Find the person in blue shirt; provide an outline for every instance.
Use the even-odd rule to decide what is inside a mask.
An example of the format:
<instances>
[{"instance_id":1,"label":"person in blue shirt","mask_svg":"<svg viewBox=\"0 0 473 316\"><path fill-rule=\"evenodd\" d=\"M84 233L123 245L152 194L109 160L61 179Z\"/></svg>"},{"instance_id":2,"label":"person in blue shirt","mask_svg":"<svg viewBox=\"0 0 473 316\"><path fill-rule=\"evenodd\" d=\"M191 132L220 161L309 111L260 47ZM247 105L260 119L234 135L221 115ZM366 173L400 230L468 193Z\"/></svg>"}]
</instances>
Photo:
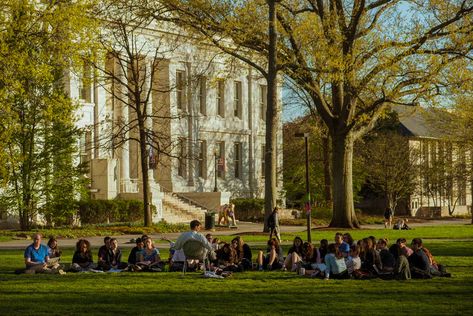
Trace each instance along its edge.
<instances>
[{"instance_id":1,"label":"person in blue shirt","mask_svg":"<svg viewBox=\"0 0 473 316\"><path fill-rule=\"evenodd\" d=\"M32 236L33 238L33 243L26 248L24 254L25 263L26 267L25 273L31 274L38 273L55 273L64 274L65 272L59 269L59 265L57 262L53 264L49 263L48 246L41 244L42 238L42 234L37 233Z\"/></svg>"}]
</instances>

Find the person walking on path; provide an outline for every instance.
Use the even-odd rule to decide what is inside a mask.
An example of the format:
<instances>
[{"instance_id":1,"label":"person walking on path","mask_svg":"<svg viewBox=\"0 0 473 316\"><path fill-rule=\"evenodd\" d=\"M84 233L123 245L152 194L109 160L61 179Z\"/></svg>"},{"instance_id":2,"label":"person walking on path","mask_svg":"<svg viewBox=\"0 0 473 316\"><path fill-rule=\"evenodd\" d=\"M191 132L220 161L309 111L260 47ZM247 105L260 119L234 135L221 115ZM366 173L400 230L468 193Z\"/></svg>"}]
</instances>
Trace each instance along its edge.
<instances>
[{"instance_id":1,"label":"person walking on path","mask_svg":"<svg viewBox=\"0 0 473 316\"><path fill-rule=\"evenodd\" d=\"M273 235L276 237L279 243L281 242L280 231L278 215L278 211L279 211L278 207L274 207L273 211L268 218L268 227L270 231L269 239L271 239Z\"/></svg>"},{"instance_id":2,"label":"person walking on path","mask_svg":"<svg viewBox=\"0 0 473 316\"><path fill-rule=\"evenodd\" d=\"M384 227L387 228L391 229L392 228L393 212L391 208L389 207L387 207L384 213L384 219L385 219L384 223Z\"/></svg>"}]
</instances>

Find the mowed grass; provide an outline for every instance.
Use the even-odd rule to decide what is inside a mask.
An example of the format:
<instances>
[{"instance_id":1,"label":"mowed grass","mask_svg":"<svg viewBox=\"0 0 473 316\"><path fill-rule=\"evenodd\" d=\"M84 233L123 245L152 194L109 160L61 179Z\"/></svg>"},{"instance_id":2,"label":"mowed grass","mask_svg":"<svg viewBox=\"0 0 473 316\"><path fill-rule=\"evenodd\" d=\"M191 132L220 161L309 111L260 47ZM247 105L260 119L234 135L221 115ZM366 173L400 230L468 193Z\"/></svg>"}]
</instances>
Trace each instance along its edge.
<instances>
[{"instance_id":1,"label":"mowed grass","mask_svg":"<svg viewBox=\"0 0 473 316\"><path fill-rule=\"evenodd\" d=\"M254 315L283 314L310 315L316 314L365 315L455 315L470 314L473 307L472 295L473 287L473 226L422 228L412 231L384 231L367 230L350 232L358 239L366 236L387 237L392 241L401 236L409 239L419 236L423 238L426 245L453 276L449 278L437 278L430 280L393 281L375 280L325 280L305 278L289 272L252 272L236 273L229 279L204 279L197 273L189 273L184 276L180 273L123 273L48 275L15 275L11 272L22 265L22 250L0 250L0 315L97 315L148 315L152 314L171 315L200 314L211 315ZM252 242L255 257L257 249L263 246L266 236L246 236L245 240ZM328 239L332 241L334 231L316 231L312 240ZM63 262L71 262L73 249L64 249ZM162 257L167 258L167 249L161 249ZM294 235L284 235L283 239L291 240ZM126 258L129 250L123 249Z\"/></svg>"}]
</instances>

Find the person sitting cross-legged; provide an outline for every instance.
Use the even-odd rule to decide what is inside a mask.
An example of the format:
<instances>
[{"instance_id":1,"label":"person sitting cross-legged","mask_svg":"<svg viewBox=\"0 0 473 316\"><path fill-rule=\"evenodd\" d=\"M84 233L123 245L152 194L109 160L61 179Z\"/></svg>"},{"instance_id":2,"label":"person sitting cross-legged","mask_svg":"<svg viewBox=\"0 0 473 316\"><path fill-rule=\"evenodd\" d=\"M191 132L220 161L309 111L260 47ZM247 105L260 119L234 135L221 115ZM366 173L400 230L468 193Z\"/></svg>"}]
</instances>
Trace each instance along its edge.
<instances>
[{"instance_id":1,"label":"person sitting cross-legged","mask_svg":"<svg viewBox=\"0 0 473 316\"><path fill-rule=\"evenodd\" d=\"M164 267L164 262L161 261L159 250L155 247L152 238L146 238L144 242L144 249L138 253L138 261L136 265L144 271L157 272L161 272Z\"/></svg>"},{"instance_id":2,"label":"person sitting cross-legged","mask_svg":"<svg viewBox=\"0 0 473 316\"><path fill-rule=\"evenodd\" d=\"M41 273L62 274L66 273L62 270L57 262L53 263L49 262L48 247L42 244L41 243L42 239L42 235L38 233L33 235L33 243L26 248L24 252L25 265L26 265L25 273L30 274Z\"/></svg>"},{"instance_id":3,"label":"person sitting cross-legged","mask_svg":"<svg viewBox=\"0 0 473 316\"><path fill-rule=\"evenodd\" d=\"M70 271L75 272L83 272L96 271L97 265L93 261L90 243L87 239L80 239L76 244L76 249L74 253L71 266Z\"/></svg>"},{"instance_id":4,"label":"person sitting cross-legged","mask_svg":"<svg viewBox=\"0 0 473 316\"><path fill-rule=\"evenodd\" d=\"M345 260L338 247L335 243L333 243L328 245L328 252L325 258L325 263L326 267L325 274L325 280L328 280L329 278L336 279L345 279L349 278L349 276Z\"/></svg>"}]
</instances>

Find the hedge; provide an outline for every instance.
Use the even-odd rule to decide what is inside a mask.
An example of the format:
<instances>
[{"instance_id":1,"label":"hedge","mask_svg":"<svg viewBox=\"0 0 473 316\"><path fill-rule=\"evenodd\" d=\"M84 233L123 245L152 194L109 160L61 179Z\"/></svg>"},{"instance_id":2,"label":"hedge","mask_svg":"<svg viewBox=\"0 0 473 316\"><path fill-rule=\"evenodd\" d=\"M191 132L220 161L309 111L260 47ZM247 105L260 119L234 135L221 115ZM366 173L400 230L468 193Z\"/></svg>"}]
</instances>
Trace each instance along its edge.
<instances>
[{"instance_id":1,"label":"hedge","mask_svg":"<svg viewBox=\"0 0 473 316\"><path fill-rule=\"evenodd\" d=\"M144 209L143 202L139 200L89 200L87 201L80 201L78 209L80 218L82 224L98 224L114 222L130 222L143 221L144 217Z\"/></svg>"},{"instance_id":2,"label":"hedge","mask_svg":"<svg viewBox=\"0 0 473 316\"><path fill-rule=\"evenodd\" d=\"M235 206L235 213L237 219L242 220L264 220L264 199L257 199L238 198L230 200Z\"/></svg>"}]
</instances>

